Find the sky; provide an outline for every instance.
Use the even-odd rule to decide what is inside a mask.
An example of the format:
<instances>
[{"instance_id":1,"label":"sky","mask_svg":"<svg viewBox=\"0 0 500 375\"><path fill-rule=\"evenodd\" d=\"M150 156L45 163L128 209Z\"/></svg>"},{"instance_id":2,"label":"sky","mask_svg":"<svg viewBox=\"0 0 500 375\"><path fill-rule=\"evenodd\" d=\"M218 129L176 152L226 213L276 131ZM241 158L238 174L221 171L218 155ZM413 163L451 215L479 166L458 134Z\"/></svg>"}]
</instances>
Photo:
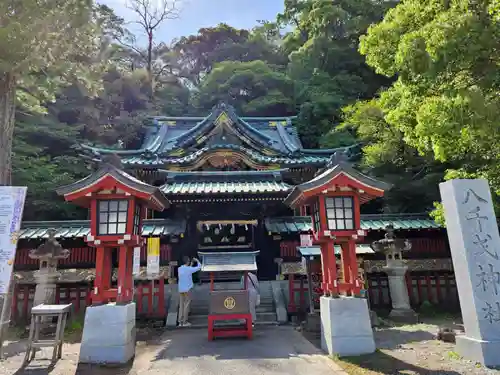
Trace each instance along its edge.
<instances>
[{"instance_id":1,"label":"sky","mask_svg":"<svg viewBox=\"0 0 500 375\"><path fill-rule=\"evenodd\" d=\"M197 33L200 28L215 26L220 23L226 23L236 28L248 29L256 26L258 20L274 20L277 14L283 11L284 5L284 0L180 0L180 16L178 19L165 21L158 33L157 41L161 41L170 43L173 39ZM126 8L127 0L98 0L99 3L103 3L114 9L115 13L119 16L124 18L126 22L131 22L136 19L134 13ZM131 27L132 32L137 30Z\"/></svg>"}]
</instances>

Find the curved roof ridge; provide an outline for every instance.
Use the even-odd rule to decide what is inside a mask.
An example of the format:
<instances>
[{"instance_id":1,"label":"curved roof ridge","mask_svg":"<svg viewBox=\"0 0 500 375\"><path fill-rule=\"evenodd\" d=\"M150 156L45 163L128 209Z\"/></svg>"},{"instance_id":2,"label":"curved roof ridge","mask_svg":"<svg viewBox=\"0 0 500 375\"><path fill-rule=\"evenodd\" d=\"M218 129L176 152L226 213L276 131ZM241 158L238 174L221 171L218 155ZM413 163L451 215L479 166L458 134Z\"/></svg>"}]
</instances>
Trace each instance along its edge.
<instances>
[{"instance_id":1,"label":"curved roof ridge","mask_svg":"<svg viewBox=\"0 0 500 375\"><path fill-rule=\"evenodd\" d=\"M278 133L286 148L292 153L294 153L300 150L300 147L297 146L289 136L285 128L282 124L279 123L276 125Z\"/></svg>"},{"instance_id":2,"label":"curved roof ridge","mask_svg":"<svg viewBox=\"0 0 500 375\"><path fill-rule=\"evenodd\" d=\"M80 148L101 154L131 155L141 154L148 152L155 152L159 146L155 149L151 149L158 141L163 139L167 133L168 129L168 125L160 124L155 121L157 131L154 135L150 135L147 140L144 141L140 149L127 150L119 149L103 148L89 145L83 143L79 145Z\"/></svg>"},{"instance_id":3,"label":"curved roof ridge","mask_svg":"<svg viewBox=\"0 0 500 375\"><path fill-rule=\"evenodd\" d=\"M163 143L166 135L168 132L168 125L164 124L160 124L159 130L158 131L155 136L154 140L149 145L145 147L146 151L155 153Z\"/></svg>"},{"instance_id":4,"label":"curved roof ridge","mask_svg":"<svg viewBox=\"0 0 500 375\"><path fill-rule=\"evenodd\" d=\"M184 133L178 136L175 140L176 141L175 146L178 147L184 147L188 142L186 141L194 139L196 134L201 132L205 130L204 128L206 127L208 128L207 124L211 124L212 122L208 121L214 117L214 111L211 112L211 113L196 125Z\"/></svg>"}]
</instances>

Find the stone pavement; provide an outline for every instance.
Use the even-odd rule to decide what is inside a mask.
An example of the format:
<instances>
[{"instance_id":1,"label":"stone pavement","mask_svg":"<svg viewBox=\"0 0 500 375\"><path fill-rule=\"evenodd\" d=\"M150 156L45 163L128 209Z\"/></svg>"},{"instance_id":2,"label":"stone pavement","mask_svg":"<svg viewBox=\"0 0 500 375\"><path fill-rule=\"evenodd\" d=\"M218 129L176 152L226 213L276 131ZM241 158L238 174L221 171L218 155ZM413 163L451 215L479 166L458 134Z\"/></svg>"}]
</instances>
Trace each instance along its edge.
<instances>
[{"instance_id":1,"label":"stone pavement","mask_svg":"<svg viewBox=\"0 0 500 375\"><path fill-rule=\"evenodd\" d=\"M63 358L49 374L54 375L158 375L162 374L179 375L268 375L276 374L301 375L347 375L338 366L290 326L282 327L260 327L256 330L254 339L249 341L242 339L227 339L208 342L205 329L191 329L166 331L153 342L138 344L136 357L133 364L127 368L101 368L82 366L77 367L76 363L78 356L76 344L68 344L63 350ZM46 368L48 362L36 361L25 370L18 370L23 353L11 357L0 365L0 375L48 375Z\"/></svg>"}]
</instances>

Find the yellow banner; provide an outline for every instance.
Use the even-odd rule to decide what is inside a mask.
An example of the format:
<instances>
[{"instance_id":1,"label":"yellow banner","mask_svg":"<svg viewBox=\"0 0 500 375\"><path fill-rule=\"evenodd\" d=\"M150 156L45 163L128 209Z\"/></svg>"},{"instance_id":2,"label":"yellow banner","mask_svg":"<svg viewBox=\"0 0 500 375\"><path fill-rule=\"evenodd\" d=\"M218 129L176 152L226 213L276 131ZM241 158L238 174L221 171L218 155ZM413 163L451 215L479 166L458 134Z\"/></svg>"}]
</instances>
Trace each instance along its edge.
<instances>
[{"instance_id":1,"label":"yellow banner","mask_svg":"<svg viewBox=\"0 0 500 375\"><path fill-rule=\"evenodd\" d=\"M148 238L147 241L147 255L148 257L153 256L159 256L160 254L160 238L158 237L154 237L152 238Z\"/></svg>"}]
</instances>

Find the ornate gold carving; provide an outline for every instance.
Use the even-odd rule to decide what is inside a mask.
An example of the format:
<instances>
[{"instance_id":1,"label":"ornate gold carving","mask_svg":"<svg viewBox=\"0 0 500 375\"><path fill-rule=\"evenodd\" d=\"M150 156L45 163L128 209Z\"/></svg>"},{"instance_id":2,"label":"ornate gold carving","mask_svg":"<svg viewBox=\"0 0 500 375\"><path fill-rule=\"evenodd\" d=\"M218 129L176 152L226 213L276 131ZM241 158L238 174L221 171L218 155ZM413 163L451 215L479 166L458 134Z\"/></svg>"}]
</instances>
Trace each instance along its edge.
<instances>
[{"instance_id":1,"label":"ornate gold carving","mask_svg":"<svg viewBox=\"0 0 500 375\"><path fill-rule=\"evenodd\" d=\"M224 300L224 304L225 308L229 310L233 310L236 306L236 302L234 298L232 297L228 297Z\"/></svg>"},{"instance_id":2,"label":"ornate gold carving","mask_svg":"<svg viewBox=\"0 0 500 375\"><path fill-rule=\"evenodd\" d=\"M222 124L231 125L232 123L232 122L228 115L224 110L217 118L214 123L218 126Z\"/></svg>"},{"instance_id":3,"label":"ornate gold carving","mask_svg":"<svg viewBox=\"0 0 500 375\"><path fill-rule=\"evenodd\" d=\"M449 271L453 271L453 267L451 259L447 258L440 259L403 259L403 263L408 267L408 271L436 271L440 270ZM386 260L365 260L363 265L366 273L385 272L384 267L386 264Z\"/></svg>"}]
</instances>

